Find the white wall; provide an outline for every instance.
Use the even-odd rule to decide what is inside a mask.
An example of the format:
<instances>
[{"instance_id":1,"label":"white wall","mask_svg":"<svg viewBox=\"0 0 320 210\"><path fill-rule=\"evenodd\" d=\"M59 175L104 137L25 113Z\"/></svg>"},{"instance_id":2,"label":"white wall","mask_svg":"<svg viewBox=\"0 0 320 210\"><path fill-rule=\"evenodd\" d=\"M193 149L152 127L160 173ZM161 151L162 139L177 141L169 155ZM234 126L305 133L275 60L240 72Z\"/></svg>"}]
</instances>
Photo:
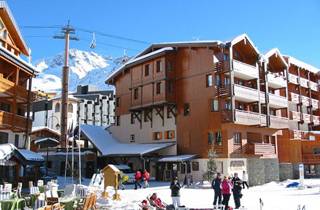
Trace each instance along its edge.
<instances>
[{"instance_id":1,"label":"white wall","mask_svg":"<svg viewBox=\"0 0 320 210\"><path fill-rule=\"evenodd\" d=\"M24 133L15 133L10 130L1 130L1 132L8 133L8 143L10 143L16 146L18 146L18 148L23 148L24 146L25 141L24 137ZM17 145L15 145L15 136L16 134L19 135L19 144Z\"/></svg>"}]
</instances>

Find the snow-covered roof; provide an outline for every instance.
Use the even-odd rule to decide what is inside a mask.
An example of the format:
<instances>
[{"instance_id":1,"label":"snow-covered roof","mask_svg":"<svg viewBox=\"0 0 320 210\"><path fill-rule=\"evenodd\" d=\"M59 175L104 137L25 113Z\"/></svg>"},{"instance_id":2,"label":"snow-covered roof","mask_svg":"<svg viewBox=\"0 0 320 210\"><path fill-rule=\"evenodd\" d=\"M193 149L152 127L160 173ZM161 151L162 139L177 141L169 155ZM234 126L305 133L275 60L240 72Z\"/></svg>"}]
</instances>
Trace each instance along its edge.
<instances>
[{"instance_id":1,"label":"snow-covered roof","mask_svg":"<svg viewBox=\"0 0 320 210\"><path fill-rule=\"evenodd\" d=\"M284 58L280 52L279 49L275 48L273 48L264 55L265 59L267 59L272 56L275 55L280 58L283 64L287 67L288 65Z\"/></svg>"},{"instance_id":2,"label":"snow-covered roof","mask_svg":"<svg viewBox=\"0 0 320 210\"><path fill-rule=\"evenodd\" d=\"M117 69L115 70L110 74L108 76L106 80L107 83L110 79L111 79L117 75L124 69L128 66L133 64L144 59L157 55L163 53L167 51L171 51L174 49L171 47L165 47L160 49L159 49L141 56L136 56L129 60L124 64Z\"/></svg>"},{"instance_id":3,"label":"snow-covered roof","mask_svg":"<svg viewBox=\"0 0 320 210\"><path fill-rule=\"evenodd\" d=\"M13 151L17 148L12 144L0 144L0 160L7 160L11 158Z\"/></svg>"},{"instance_id":4,"label":"snow-covered roof","mask_svg":"<svg viewBox=\"0 0 320 210\"><path fill-rule=\"evenodd\" d=\"M47 137L39 139L38 139L34 141L35 144L44 143L42 142L51 141L53 143L59 144L59 141L53 138Z\"/></svg>"},{"instance_id":5,"label":"snow-covered roof","mask_svg":"<svg viewBox=\"0 0 320 210\"><path fill-rule=\"evenodd\" d=\"M291 56L287 56L288 58L289 64L293 64L294 65L305 69L311 72L316 74L320 72L320 69L317 68L311 65L297 59Z\"/></svg>"},{"instance_id":6,"label":"snow-covered roof","mask_svg":"<svg viewBox=\"0 0 320 210\"><path fill-rule=\"evenodd\" d=\"M90 125L81 125L80 127L81 131L91 142L100 152L102 156L140 156L166 148L174 145L174 143L157 143L153 144L149 143L150 144L127 143L122 143L117 140L106 130L103 127Z\"/></svg>"},{"instance_id":7,"label":"snow-covered roof","mask_svg":"<svg viewBox=\"0 0 320 210\"><path fill-rule=\"evenodd\" d=\"M104 169L109 168L110 168L114 171L118 173L120 173L120 171L115 165L109 164L103 169L101 170L104 171Z\"/></svg>"},{"instance_id":8,"label":"snow-covered roof","mask_svg":"<svg viewBox=\"0 0 320 210\"><path fill-rule=\"evenodd\" d=\"M18 149L18 152L28 161L42 161L40 162L44 161L44 159L42 155L29 150L23 149Z\"/></svg>"},{"instance_id":9,"label":"snow-covered roof","mask_svg":"<svg viewBox=\"0 0 320 210\"><path fill-rule=\"evenodd\" d=\"M68 100L79 101L81 100L77 98L70 94L68 96ZM58 95L53 98L50 100L60 100L61 99L61 95Z\"/></svg>"},{"instance_id":10,"label":"snow-covered roof","mask_svg":"<svg viewBox=\"0 0 320 210\"><path fill-rule=\"evenodd\" d=\"M260 54L259 50L257 48L254 44L252 40L251 40L247 34L241 34L230 41L231 45L234 45L243 40L247 41L245 40L249 41L249 42L254 49L257 54Z\"/></svg>"},{"instance_id":11,"label":"snow-covered roof","mask_svg":"<svg viewBox=\"0 0 320 210\"><path fill-rule=\"evenodd\" d=\"M45 126L34 126L33 128L32 126L32 131L31 131L32 133L37 132L43 130L47 130L58 135L60 135L60 132L57 130L55 130L49 127Z\"/></svg>"},{"instance_id":12,"label":"snow-covered roof","mask_svg":"<svg viewBox=\"0 0 320 210\"><path fill-rule=\"evenodd\" d=\"M197 155L179 155L177 156L172 156L164 157L158 160L158 162L181 162L190 160L195 159Z\"/></svg>"}]
</instances>

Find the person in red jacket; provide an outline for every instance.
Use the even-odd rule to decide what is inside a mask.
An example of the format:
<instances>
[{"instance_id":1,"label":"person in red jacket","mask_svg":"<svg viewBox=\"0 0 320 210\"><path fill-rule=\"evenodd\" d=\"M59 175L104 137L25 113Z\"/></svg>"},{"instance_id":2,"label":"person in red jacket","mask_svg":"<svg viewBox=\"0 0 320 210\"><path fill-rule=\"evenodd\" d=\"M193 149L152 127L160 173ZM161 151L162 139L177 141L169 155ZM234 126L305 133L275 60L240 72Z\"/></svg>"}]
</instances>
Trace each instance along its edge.
<instances>
[{"instance_id":1,"label":"person in red jacket","mask_svg":"<svg viewBox=\"0 0 320 210\"><path fill-rule=\"evenodd\" d=\"M150 175L149 172L145 169L143 172L142 176L144 183L144 188L150 187L149 186Z\"/></svg>"},{"instance_id":2,"label":"person in red jacket","mask_svg":"<svg viewBox=\"0 0 320 210\"><path fill-rule=\"evenodd\" d=\"M140 188L142 187L140 181L141 183L142 175L140 170L137 170L135 174L135 191L139 185L139 189Z\"/></svg>"},{"instance_id":3,"label":"person in red jacket","mask_svg":"<svg viewBox=\"0 0 320 210\"><path fill-rule=\"evenodd\" d=\"M228 210L229 208L229 202L231 194L232 188L232 183L230 179L225 176L224 179L221 184L221 192L223 196L223 199L222 204L225 206L225 210Z\"/></svg>"}]
</instances>

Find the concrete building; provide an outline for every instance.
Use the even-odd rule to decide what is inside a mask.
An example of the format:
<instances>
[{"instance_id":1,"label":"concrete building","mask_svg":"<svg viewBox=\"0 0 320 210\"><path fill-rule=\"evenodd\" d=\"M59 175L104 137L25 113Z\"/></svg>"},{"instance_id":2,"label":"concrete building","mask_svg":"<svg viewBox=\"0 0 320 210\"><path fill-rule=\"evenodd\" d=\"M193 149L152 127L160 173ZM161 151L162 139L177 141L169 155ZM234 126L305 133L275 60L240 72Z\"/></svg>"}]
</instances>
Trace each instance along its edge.
<instances>
[{"instance_id":1,"label":"concrete building","mask_svg":"<svg viewBox=\"0 0 320 210\"><path fill-rule=\"evenodd\" d=\"M237 171L241 175L243 170L248 171L250 179L250 184L262 184L266 182L279 179L279 152L284 151L279 144L279 139L286 138L291 143L290 139L285 136L292 123L290 101L290 94L291 86L289 77L292 71L292 63L275 48L264 55L260 53L248 36L243 34L228 42L214 41L199 41L153 44L145 50L126 63L108 77L106 83L114 85L116 89L116 124L109 129L114 137L125 143L134 142L138 143L177 142L176 156L159 161L158 167L162 169L162 178L167 179L178 173L182 178L185 174L192 173L194 179L201 180L207 170L208 152L211 148L215 151L218 170L227 176ZM305 101L314 101L315 105L319 105L319 92L316 82L318 78L316 68L312 67L315 72L312 76L312 83L308 83L310 77L306 77L307 81L308 97ZM311 117L306 126L299 126L309 130L313 129ZM319 116L319 112L313 111L314 119ZM312 84L313 91L308 84ZM174 155L172 152L165 155Z\"/></svg>"},{"instance_id":2,"label":"concrete building","mask_svg":"<svg viewBox=\"0 0 320 210\"><path fill-rule=\"evenodd\" d=\"M68 115L68 128L74 127L73 129L79 124L85 124L101 126L107 127L114 123L114 100L113 91L99 91L94 88L90 86L78 86L77 92L69 94ZM59 96L51 99L47 99L43 98L40 100L33 102L32 107L32 111L33 127L45 126L55 130L60 130L60 119L61 103L61 99Z\"/></svg>"}]
</instances>

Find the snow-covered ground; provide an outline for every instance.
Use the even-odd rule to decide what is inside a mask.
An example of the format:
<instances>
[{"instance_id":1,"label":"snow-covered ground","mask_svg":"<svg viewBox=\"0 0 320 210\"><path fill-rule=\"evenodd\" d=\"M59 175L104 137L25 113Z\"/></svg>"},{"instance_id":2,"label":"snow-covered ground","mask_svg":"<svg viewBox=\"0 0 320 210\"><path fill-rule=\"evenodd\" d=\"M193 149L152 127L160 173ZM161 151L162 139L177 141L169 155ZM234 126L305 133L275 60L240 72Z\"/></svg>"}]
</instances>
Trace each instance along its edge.
<instances>
[{"instance_id":1,"label":"snow-covered ground","mask_svg":"<svg viewBox=\"0 0 320 210\"><path fill-rule=\"evenodd\" d=\"M305 182L306 188L301 190L294 188L286 188L287 184L298 180L289 180L285 182L277 183L273 182L260 186L253 187L243 190L243 197L241 201L242 205L246 207L247 210L259 210L259 199L261 198L264 203L263 210L297 210L298 205L305 206L307 210L320 210L320 179L307 179ZM132 185L126 185L127 189L118 191L122 200L114 204L114 209L131 209L135 206L152 193L156 192L163 201L170 204L171 200L169 187L169 183L165 182L150 182L151 188L134 190ZM196 189L184 188L181 191L181 202L188 208L212 208L213 198L214 194L212 189L194 188ZM231 196L230 205L234 206L233 198ZM86 179L85 183L89 182Z\"/></svg>"}]
</instances>

